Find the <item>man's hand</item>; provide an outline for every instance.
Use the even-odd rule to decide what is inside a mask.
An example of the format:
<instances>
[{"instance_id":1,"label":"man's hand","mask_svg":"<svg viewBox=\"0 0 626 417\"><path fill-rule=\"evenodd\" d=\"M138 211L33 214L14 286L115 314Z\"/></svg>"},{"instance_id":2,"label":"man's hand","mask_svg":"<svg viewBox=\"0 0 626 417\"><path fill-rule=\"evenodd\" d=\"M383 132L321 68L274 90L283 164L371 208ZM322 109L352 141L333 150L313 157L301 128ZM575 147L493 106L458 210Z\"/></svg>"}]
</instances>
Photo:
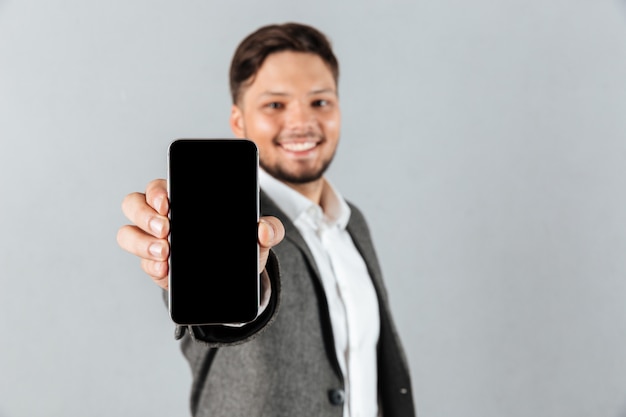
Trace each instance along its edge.
<instances>
[{"instance_id":1,"label":"man's hand","mask_svg":"<svg viewBox=\"0 0 626 417\"><path fill-rule=\"evenodd\" d=\"M169 206L166 180L158 179L150 182L147 187L145 194L135 192L126 196L122 203L122 209L126 217L131 221L132 225L125 225L120 228L117 235L117 241L121 248L139 257L141 261L141 268L161 287L168 290L168 269L169 247L168 237L170 224L168 216ZM261 217L258 229L258 240L260 248L259 265L259 271L264 270L270 248L278 244L283 239L285 232L284 227L278 218L272 217Z\"/></svg>"}]
</instances>

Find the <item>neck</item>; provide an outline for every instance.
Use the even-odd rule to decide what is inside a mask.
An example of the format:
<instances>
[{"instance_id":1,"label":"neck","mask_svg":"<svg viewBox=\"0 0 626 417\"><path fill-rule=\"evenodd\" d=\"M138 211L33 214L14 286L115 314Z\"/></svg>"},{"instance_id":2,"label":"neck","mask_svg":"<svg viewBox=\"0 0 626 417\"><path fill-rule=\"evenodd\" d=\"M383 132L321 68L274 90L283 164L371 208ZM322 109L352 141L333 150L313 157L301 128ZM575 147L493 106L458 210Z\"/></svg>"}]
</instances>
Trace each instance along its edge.
<instances>
[{"instance_id":1,"label":"neck","mask_svg":"<svg viewBox=\"0 0 626 417\"><path fill-rule=\"evenodd\" d=\"M301 194L316 204L320 206L321 197L325 181L323 177L317 180L305 183L295 183L283 182L288 186Z\"/></svg>"}]
</instances>

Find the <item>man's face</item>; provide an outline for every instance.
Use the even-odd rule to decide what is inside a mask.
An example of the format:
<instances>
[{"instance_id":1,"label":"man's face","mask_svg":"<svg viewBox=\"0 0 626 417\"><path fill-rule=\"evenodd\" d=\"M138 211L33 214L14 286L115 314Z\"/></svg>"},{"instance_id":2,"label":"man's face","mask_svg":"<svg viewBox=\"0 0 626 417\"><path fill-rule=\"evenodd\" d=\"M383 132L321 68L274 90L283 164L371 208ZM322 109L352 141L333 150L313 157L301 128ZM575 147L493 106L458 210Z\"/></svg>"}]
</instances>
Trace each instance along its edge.
<instances>
[{"instance_id":1,"label":"man's face","mask_svg":"<svg viewBox=\"0 0 626 417\"><path fill-rule=\"evenodd\" d=\"M255 142L259 150L260 166L276 179L295 184L309 183L320 178L332 160L339 140L340 124L340 112L335 80L329 68L318 55L286 51L269 55L253 78L253 82L245 88L239 102L233 106L231 117L231 126L236 136L248 138Z\"/></svg>"}]
</instances>

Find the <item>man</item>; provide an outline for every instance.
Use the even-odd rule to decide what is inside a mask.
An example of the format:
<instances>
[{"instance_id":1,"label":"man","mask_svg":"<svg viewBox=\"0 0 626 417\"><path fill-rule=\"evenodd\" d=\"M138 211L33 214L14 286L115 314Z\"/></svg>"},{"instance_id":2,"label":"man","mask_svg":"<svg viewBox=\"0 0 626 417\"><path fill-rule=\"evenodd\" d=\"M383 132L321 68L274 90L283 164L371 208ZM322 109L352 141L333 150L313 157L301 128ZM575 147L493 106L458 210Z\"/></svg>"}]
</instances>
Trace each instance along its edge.
<instances>
[{"instance_id":1,"label":"man","mask_svg":"<svg viewBox=\"0 0 626 417\"><path fill-rule=\"evenodd\" d=\"M192 413L197 416L296 416L377 417L414 416L414 410L408 366L392 321L380 270L365 221L359 210L344 200L323 175L335 153L340 133L340 111L337 91L338 63L325 36L311 26L292 24L263 26L241 42L231 63L230 84L233 102L229 125L236 136L253 140L259 148L262 219L259 225L260 268L271 280L266 290L272 295L269 304L254 322L241 327L223 326L200 326L178 327L176 332L193 372L191 403ZM133 193L124 198L123 210L134 225L123 226L117 235L121 247L140 257L143 270L162 288L168 289L168 203L165 180L155 180L148 185L145 194ZM201 221L220 221L216 219L197 219Z\"/></svg>"}]
</instances>

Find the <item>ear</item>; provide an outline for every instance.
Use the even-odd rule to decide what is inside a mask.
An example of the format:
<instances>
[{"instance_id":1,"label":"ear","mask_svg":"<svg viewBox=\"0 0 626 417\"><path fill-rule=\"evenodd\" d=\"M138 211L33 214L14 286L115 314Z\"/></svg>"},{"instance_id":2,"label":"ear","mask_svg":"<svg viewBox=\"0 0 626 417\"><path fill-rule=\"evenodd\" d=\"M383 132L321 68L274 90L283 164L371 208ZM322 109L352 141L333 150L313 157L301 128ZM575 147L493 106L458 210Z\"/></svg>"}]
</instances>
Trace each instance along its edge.
<instances>
[{"instance_id":1,"label":"ear","mask_svg":"<svg viewBox=\"0 0 626 417\"><path fill-rule=\"evenodd\" d=\"M235 104L233 104L231 109L230 122L230 126L232 131L236 137L241 138L245 138L245 126L241 109Z\"/></svg>"}]
</instances>

